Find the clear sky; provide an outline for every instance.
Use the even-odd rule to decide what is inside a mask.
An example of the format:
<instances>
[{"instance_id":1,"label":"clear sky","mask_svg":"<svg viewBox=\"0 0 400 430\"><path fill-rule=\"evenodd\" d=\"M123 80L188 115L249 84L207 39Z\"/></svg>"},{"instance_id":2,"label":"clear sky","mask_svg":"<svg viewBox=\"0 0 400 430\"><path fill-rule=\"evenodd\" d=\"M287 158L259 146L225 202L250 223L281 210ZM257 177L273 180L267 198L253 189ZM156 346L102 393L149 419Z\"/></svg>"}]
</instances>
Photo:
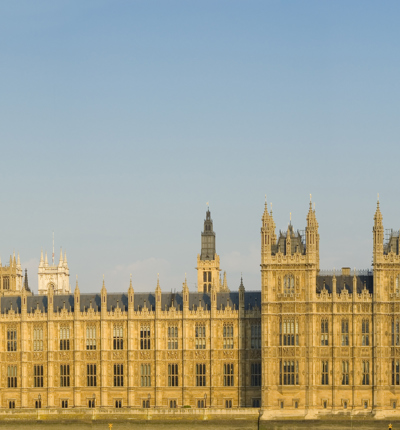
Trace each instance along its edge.
<instances>
[{"instance_id":1,"label":"clear sky","mask_svg":"<svg viewBox=\"0 0 400 430\"><path fill-rule=\"evenodd\" d=\"M264 193L272 204L277 229L286 229L291 211L294 228L304 229L311 192L320 226L321 269L347 266L366 269L371 266L373 217L379 192L385 228L400 229L399 169L400 163L400 1L271 1L266 0L136 1L33 1L0 2L0 98L1 192L0 255L4 264L14 250L20 252L23 269L27 267L31 286L37 292L37 270L41 247L51 255L53 230L55 235L57 261L61 245L67 252L73 288L78 273L81 293L100 291L103 273L108 291L126 291L132 272L135 291L154 291L159 272L162 291L180 290L186 271L190 288L195 289L197 257L207 200L210 204L222 270L226 270L230 289L237 289L242 271L246 289L260 289L260 220L264 205Z\"/></svg>"}]
</instances>

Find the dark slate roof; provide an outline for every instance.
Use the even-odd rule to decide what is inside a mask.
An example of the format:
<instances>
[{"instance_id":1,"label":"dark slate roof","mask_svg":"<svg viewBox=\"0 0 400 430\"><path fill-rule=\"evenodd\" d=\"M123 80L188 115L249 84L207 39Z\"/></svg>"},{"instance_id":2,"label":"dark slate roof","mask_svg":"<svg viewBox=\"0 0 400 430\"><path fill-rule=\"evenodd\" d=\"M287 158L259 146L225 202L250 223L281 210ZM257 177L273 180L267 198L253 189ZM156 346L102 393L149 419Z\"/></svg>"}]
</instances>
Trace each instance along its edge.
<instances>
[{"instance_id":1,"label":"dark slate roof","mask_svg":"<svg viewBox=\"0 0 400 430\"><path fill-rule=\"evenodd\" d=\"M207 306L208 311L211 307L211 299L210 294L206 293L190 293L189 296L189 310L195 310L199 307L200 303L201 305L205 310L206 306Z\"/></svg>"},{"instance_id":2,"label":"dark slate roof","mask_svg":"<svg viewBox=\"0 0 400 430\"><path fill-rule=\"evenodd\" d=\"M4 314L11 310L11 308L17 313L21 313L21 298L17 296L13 296L9 297L6 296L1 298L1 313Z\"/></svg>"},{"instance_id":3,"label":"dark slate roof","mask_svg":"<svg viewBox=\"0 0 400 430\"><path fill-rule=\"evenodd\" d=\"M72 295L54 295L53 298L53 310L54 312L61 311L64 307L65 306L66 311L73 312L74 310L74 295L70 294Z\"/></svg>"},{"instance_id":4,"label":"dark slate roof","mask_svg":"<svg viewBox=\"0 0 400 430\"><path fill-rule=\"evenodd\" d=\"M172 293L162 293L161 300L161 310L165 310L165 308L169 309L172 305L172 303L177 310L182 310L183 306L183 298L181 293L174 293L170 292Z\"/></svg>"},{"instance_id":5,"label":"dark slate roof","mask_svg":"<svg viewBox=\"0 0 400 430\"><path fill-rule=\"evenodd\" d=\"M134 296L134 310L136 311L140 310L144 307L145 303L147 308L149 310L155 310L155 294L153 293L135 293Z\"/></svg>"},{"instance_id":6,"label":"dark slate roof","mask_svg":"<svg viewBox=\"0 0 400 430\"><path fill-rule=\"evenodd\" d=\"M260 310L261 308L261 291L249 291L245 292L245 310L253 309L256 305Z\"/></svg>"},{"instance_id":7,"label":"dark slate roof","mask_svg":"<svg viewBox=\"0 0 400 430\"><path fill-rule=\"evenodd\" d=\"M80 310L81 312L85 312L91 307L96 311L100 311L101 309L101 295L99 294L81 294L80 297Z\"/></svg>"},{"instance_id":8,"label":"dark slate roof","mask_svg":"<svg viewBox=\"0 0 400 430\"><path fill-rule=\"evenodd\" d=\"M128 309L128 295L123 293L121 294L115 293L117 294L107 294L107 310L108 312L112 311L118 307L123 311L127 311Z\"/></svg>"},{"instance_id":9,"label":"dark slate roof","mask_svg":"<svg viewBox=\"0 0 400 430\"><path fill-rule=\"evenodd\" d=\"M277 243L272 245L271 250L272 254L274 255L280 252L285 255L287 254L286 245L286 241L288 230L290 235L291 241L291 248L290 253L293 254L296 252L303 254L305 254L306 249L302 239L302 236L299 230L295 232L292 225L290 224L287 231L279 231L279 237Z\"/></svg>"},{"instance_id":10,"label":"dark slate roof","mask_svg":"<svg viewBox=\"0 0 400 430\"><path fill-rule=\"evenodd\" d=\"M345 286L348 291L351 295L353 292L353 275L348 275L346 276L340 275L336 277L336 293L341 293ZM373 291L373 275L362 275L360 276L356 276L357 282L356 291L359 295L364 288L364 284L371 295ZM331 275L326 276L322 275L317 277L317 293L320 293L322 290L325 283L326 290L330 293L332 293L332 282L333 276Z\"/></svg>"},{"instance_id":11,"label":"dark slate roof","mask_svg":"<svg viewBox=\"0 0 400 430\"><path fill-rule=\"evenodd\" d=\"M37 308L43 313L47 313L48 304L48 300L47 296L41 295L37 295L39 296L28 296L27 299L27 309L28 313L34 312Z\"/></svg>"}]
</instances>

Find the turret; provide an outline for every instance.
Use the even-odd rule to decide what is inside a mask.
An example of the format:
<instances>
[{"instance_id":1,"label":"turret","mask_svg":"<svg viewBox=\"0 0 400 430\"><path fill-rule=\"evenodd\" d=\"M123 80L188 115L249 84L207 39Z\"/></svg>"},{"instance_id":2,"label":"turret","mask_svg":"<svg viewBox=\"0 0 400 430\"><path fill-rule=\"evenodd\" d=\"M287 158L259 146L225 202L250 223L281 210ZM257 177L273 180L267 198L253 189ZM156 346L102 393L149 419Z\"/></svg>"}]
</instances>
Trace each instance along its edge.
<instances>
[{"instance_id":1,"label":"turret","mask_svg":"<svg viewBox=\"0 0 400 430\"><path fill-rule=\"evenodd\" d=\"M159 275L158 274L157 281L157 286L155 291L156 307L156 314L159 314L161 310L161 291L159 279Z\"/></svg>"},{"instance_id":2,"label":"turret","mask_svg":"<svg viewBox=\"0 0 400 430\"><path fill-rule=\"evenodd\" d=\"M130 276L130 284L128 290L128 318L130 319L133 317L134 313L134 290L132 284L132 273Z\"/></svg>"},{"instance_id":3,"label":"turret","mask_svg":"<svg viewBox=\"0 0 400 430\"><path fill-rule=\"evenodd\" d=\"M268 213L267 199L265 197L265 206L261 221L262 221L261 232L261 259L262 263L266 263L268 259L272 253L272 247L276 244L275 225L272 214L272 203L271 206L271 212Z\"/></svg>"},{"instance_id":4,"label":"turret","mask_svg":"<svg viewBox=\"0 0 400 430\"><path fill-rule=\"evenodd\" d=\"M384 229L382 220L383 218L380 210L379 199L378 197L376 212L374 216L373 239L373 263L374 265L378 262L383 258L383 251L384 233Z\"/></svg>"},{"instance_id":5,"label":"turret","mask_svg":"<svg viewBox=\"0 0 400 430\"><path fill-rule=\"evenodd\" d=\"M105 285L104 274L103 277L103 282L101 290L101 311L102 319L107 313L107 291Z\"/></svg>"},{"instance_id":6,"label":"turret","mask_svg":"<svg viewBox=\"0 0 400 430\"><path fill-rule=\"evenodd\" d=\"M319 239L318 228L319 226L316 218L315 211L312 207L311 194L310 197L310 203L309 210L307 216L306 239L306 252L307 258L310 263L317 263L317 270L319 270Z\"/></svg>"}]
</instances>

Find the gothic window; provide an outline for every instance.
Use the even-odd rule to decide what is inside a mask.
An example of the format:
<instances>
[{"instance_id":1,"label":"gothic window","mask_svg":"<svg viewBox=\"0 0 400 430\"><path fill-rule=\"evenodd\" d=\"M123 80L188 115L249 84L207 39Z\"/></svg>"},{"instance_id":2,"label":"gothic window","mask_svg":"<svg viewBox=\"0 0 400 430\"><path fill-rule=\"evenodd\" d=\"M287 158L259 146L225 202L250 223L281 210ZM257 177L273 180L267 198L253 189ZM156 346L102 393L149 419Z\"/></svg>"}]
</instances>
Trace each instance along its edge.
<instances>
[{"instance_id":1,"label":"gothic window","mask_svg":"<svg viewBox=\"0 0 400 430\"><path fill-rule=\"evenodd\" d=\"M200 364L196 364L196 386L206 386L206 364L202 363Z\"/></svg>"},{"instance_id":2,"label":"gothic window","mask_svg":"<svg viewBox=\"0 0 400 430\"><path fill-rule=\"evenodd\" d=\"M3 289L5 290L9 290L10 286L9 283L9 277L3 277Z\"/></svg>"},{"instance_id":3,"label":"gothic window","mask_svg":"<svg viewBox=\"0 0 400 430\"><path fill-rule=\"evenodd\" d=\"M39 388L43 387L43 365L34 365L34 386L35 388Z\"/></svg>"},{"instance_id":4,"label":"gothic window","mask_svg":"<svg viewBox=\"0 0 400 430\"><path fill-rule=\"evenodd\" d=\"M289 295L289 294L293 294L295 293L294 280L294 276L292 275L286 275L284 278L284 294Z\"/></svg>"},{"instance_id":5,"label":"gothic window","mask_svg":"<svg viewBox=\"0 0 400 430\"><path fill-rule=\"evenodd\" d=\"M7 384L8 388L17 388L17 366L13 365L7 367Z\"/></svg>"},{"instance_id":6,"label":"gothic window","mask_svg":"<svg viewBox=\"0 0 400 430\"><path fill-rule=\"evenodd\" d=\"M33 329L33 351L43 351L43 328L41 327L37 327Z\"/></svg>"},{"instance_id":7,"label":"gothic window","mask_svg":"<svg viewBox=\"0 0 400 430\"><path fill-rule=\"evenodd\" d=\"M169 326L168 329L168 349L178 349L178 327L176 326Z\"/></svg>"},{"instance_id":8,"label":"gothic window","mask_svg":"<svg viewBox=\"0 0 400 430\"><path fill-rule=\"evenodd\" d=\"M94 326L88 326L86 329L86 349L89 350L96 350L96 327Z\"/></svg>"},{"instance_id":9,"label":"gothic window","mask_svg":"<svg viewBox=\"0 0 400 430\"><path fill-rule=\"evenodd\" d=\"M13 328L14 329L8 329L7 332L7 351L17 351L17 330Z\"/></svg>"},{"instance_id":10,"label":"gothic window","mask_svg":"<svg viewBox=\"0 0 400 430\"><path fill-rule=\"evenodd\" d=\"M195 329L195 349L205 349L206 347L206 329L205 324L196 324Z\"/></svg>"},{"instance_id":11,"label":"gothic window","mask_svg":"<svg viewBox=\"0 0 400 430\"><path fill-rule=\"evenodd\" d=\"M113 328L113 349L115 350L119 350L123 349L123 327L120 325L114 325Z\"/></svg>"},{"instance_id":12,"label":"gothic window","mask_svg":"<svg viewBox=\"0 0 400 430\"><path fill-rule=\"evenodd\" d=\"M233 349L234 340L233 339L233 324L224 324L223 329L223 348L226 349Z\"/></svg>"},{"instance_id":13,"label":"gothic window","mask_svg":"<svg viewBox=\"0 0 400 430\"><path fill-rule=\"evenodd\" d=\"M87 364L87 386L90 387L96 387L97 385L97 369L96 364Z\"/></svg>"},{"instance_id":14,"label":"gothic window","mask_svg":"<svg viewBox=\"0 0 400 430\"><path fill-rule=\"evenodd\" d=\"M290 318L288 319L284 319L280 324L280 344L286 346L299 345L299 334L298 336L299 329L298 324L298 320L294 318Z\"/></svg>"},{"instance_id":15,"label":"gothic window","mask_svg":"<svg viewBox=\"0 0 400 430\"><path fill-rule=\"evenodd\" d=\"M204 289L205 294L206 293L211 291L211 287L212 277L211 271L203 271L203 280L204 286L203 284Z\"/></svg>"},{"instance_id":16,"label":"gothic window","mask_svg":"<svg viewBox=\"0 0 400 430\"><path fill-rule=\"evenodd\" d=\"M261 386L261 362L253 362L255 363L251 363L251 386L253 387L257 387Z\"/></svg>"},{"instance_id":17,"label":"gothic window","mask_svg":"<svg viewBox=\"0 0 400 430\"><path fill-rule=\"evenodd\" d=\"M60 365L60 387L69 387L70 385L70 366L68 365Z\"/></svg>"},{"instance_id":18,"label":"gothic window","mask_svg":"<svg viewBox=\"0 0 400 430\"><path fill-rule=\"evenodd\" d=\"M400 385L400 360L392 360L392 385Z\"/></svg>"},{"instance_id":19,"label":"gothic window","mask_svg":"<svg viewBox=\"0 0 400 430\"><path fill-rule=\"evenodd\" d=\"M298 385L299 383L299 370L298 361L282 360L280 362L280 385Z\"/></svg>"},{"instance_id":20,"label":"gothic window","mask_svg":"<svg viewBox=\"0 0 400 430\"><path fill-rule=\"evenodd\" d=\"M365 319L363 319L362 322L362 346L369 346L369 320Z\"/></svg>"},{"instance_id":21,"label":"gothic window","mask_svg":"<svg viewBox=\"0 0 400 430\"><path fill-rule=\"evenodd\" d=\"M259 324L253 324L255 325L251 325L251 349L261 349L261 325Z\"/></svg>"},{"instance_id":22,"label":"gothic window","mask_svg":"<svg viewBox=\"0 0 400 430\"><path fill-rule=\"evenodd\" d=\"M349 344L349 323L347 319L343 319L341 324L342 342L342 346L348 346Z\"/></svg>"},{"instance_id":23,"label":"gothic window","mask_svg":"<svg viewBox=\"0 0 400 430\"><path fill-rule=\"evenodd\" d=\"M168 386L171 387L177 387L178 385L178 364L168 364Z\"/></svg>"},{"instance_id":24,"label":"gothic window","mask_svg":"<svg viewBox=\"0 0 400 430\"><path fill-rule=\"evenodd\" d=\"M397 275L395 283L395 293L398 294L400 293L400 275Z\"/></svg>"},{"instance_id":25,"label":"gothic window","mask_svg":"<svg viewBox=\"0 0 400 430\"><path fill-rule=\"evenodd\" d=\"M234 367L233 363L226 363L223 365L224 385L225 386L233 386L234 384Z\"/></svg>"},{"instance_id":26,"label":"gothic window","mask_svg":"<svg viewBox=\"0 0 400 430\"><path fill-rule=\"evenodd\" d=\"M328 319L322 319L321 322L321 346L328 346L328 334L329 336L328 327Z\"/></svg>"},{"instance_id":27,"label":"gothic window","mask_svg":"<svg viewBox=\"0 0 400 430\"><path fill-rule=\"evenodd\" d=\"M392 321L392 346L399 346L400 344L400 321L398 318L394 318Z\"/></svg>"},{"instance_id":28,"label":"gothic window","mask_svg":"<svg viewBox=\"0 0 400 430\"><path fill-rule=\"evenodd\" d=\"M329 383L329 370L328 361L322 361L322 377L321 384L324 385L328 385Z\"/></svg>"},{"instance_id":29,"label":"gothic window","mask_svg":"<svg viewBox=\"0 0 400 430\"><path fill-rule=\"evenodd\" d=\"M349 362L347 361L342 361L342 385L349 385Z\"/></svg>"},{"instance_id":30,"label":"gothic window","mask_svg":"<svg viewBox=\"0 0 400 430\"><path fill-rule=\"evenodd\" d=\"M143 350L150 349L150 326L148 325L142 325L140 328L140 349Z\"/></svg>"},{"instance_id":31,"label":"gothic window","mask_svg":"<svg viewBox=\"0 0 400 430\"><path fill-rule=\"evenodd\" d=\"M69 327L60 327L59 333L60 337L60 350L69 350L70 348L70 331Z\"/></svg>"},{"instance_id":32,"label":"gothic window","mask_svg":"<svg viewBox=\"0 0 400 430\"><path fill-rule=\"evenodd\" d=\"M150 387L151 385L151 365L149 364L141 364L141 386L144 387Z\"/></svg>"},{"instance_id":33,"label":"gothic window","mask_svg":"<svg viewBox=\"0 0 400 430\"><path fill-rule=\"evenodd\" d=\"M124 386L123 375L123 364L114 364L114 387L122 387Z\"/></svg>"},{"instance_id":34,"label":"gothic window","mask_svg":"<svg viewBox=\"0 0 400 430\"><path fill-rule=\"evenodd\" d=\"M370 383L370 379L369 381L370 376L369 369L369 361L362 360L362 385L369 385Z\"/></svg>"}]
</instances>

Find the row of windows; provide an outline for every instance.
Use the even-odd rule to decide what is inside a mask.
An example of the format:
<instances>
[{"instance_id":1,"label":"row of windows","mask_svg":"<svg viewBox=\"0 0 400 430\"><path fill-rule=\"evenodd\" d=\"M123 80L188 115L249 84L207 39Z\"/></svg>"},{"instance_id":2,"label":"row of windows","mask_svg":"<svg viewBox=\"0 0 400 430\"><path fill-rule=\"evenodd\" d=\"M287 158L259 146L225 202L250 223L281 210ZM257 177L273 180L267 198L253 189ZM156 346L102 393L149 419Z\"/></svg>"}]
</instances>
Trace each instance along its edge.
<instances>
[{"instance_id":1,"label":"row of windows","mask_svg":"<svg viewBox=\"0 0 400 430\"><path fill-rule=\"evenodd\" d=\"M179 387L179 365L175 363L168 364L168 387ZM223 385L227 387L234 386L234 363L223 363ZM114 364L113 369L113 387L124 387L124 364ZM195 375L196 386L206 386L206 363L196 363ZM70 365L63 363L60 367L60 387L69 387L71 383ZM251 363L251 386L261 386L261 362ZM142 364L140 370L141 379L140 380L142 387L151 387L151 364ZM86 370L87 376L87 386L93 387L97 387L97 368L96 364L87 364ZM17 388L17 366L12 365L7 367L8 388ZM43 387L43 365L34 365L34 387L37 388Z\"/></svg>"},{"instance_id":2,"label":"row of windows","mask_svg":"<svg viewBox=\"0 0 400 430\"><path fill-rule=\"evenodd\" d=\"M195 349L206 349L206 328L205 324L197 324L195 328ZM223 349L234 349L234 329L233 324L225 324L223 328ZM70 327L61 327L59 331L59 344L60 350L70 350ZM122 326L113 326L113 350L120 350L124 348L123 330ZM150 326L141 326L140 331L140 349L144 350L151 349ZM251 349L261 349L261 325L251 325ZM178 349L178 326L169 326L167 331L168 337L168 349ZM96 350L96 327L86 327L86 350ZM43 351L43 328L34 328L33 333L33 351ZM7 351L17 351L17 330L7 330Z\"/></svg>"}]
</instances>

